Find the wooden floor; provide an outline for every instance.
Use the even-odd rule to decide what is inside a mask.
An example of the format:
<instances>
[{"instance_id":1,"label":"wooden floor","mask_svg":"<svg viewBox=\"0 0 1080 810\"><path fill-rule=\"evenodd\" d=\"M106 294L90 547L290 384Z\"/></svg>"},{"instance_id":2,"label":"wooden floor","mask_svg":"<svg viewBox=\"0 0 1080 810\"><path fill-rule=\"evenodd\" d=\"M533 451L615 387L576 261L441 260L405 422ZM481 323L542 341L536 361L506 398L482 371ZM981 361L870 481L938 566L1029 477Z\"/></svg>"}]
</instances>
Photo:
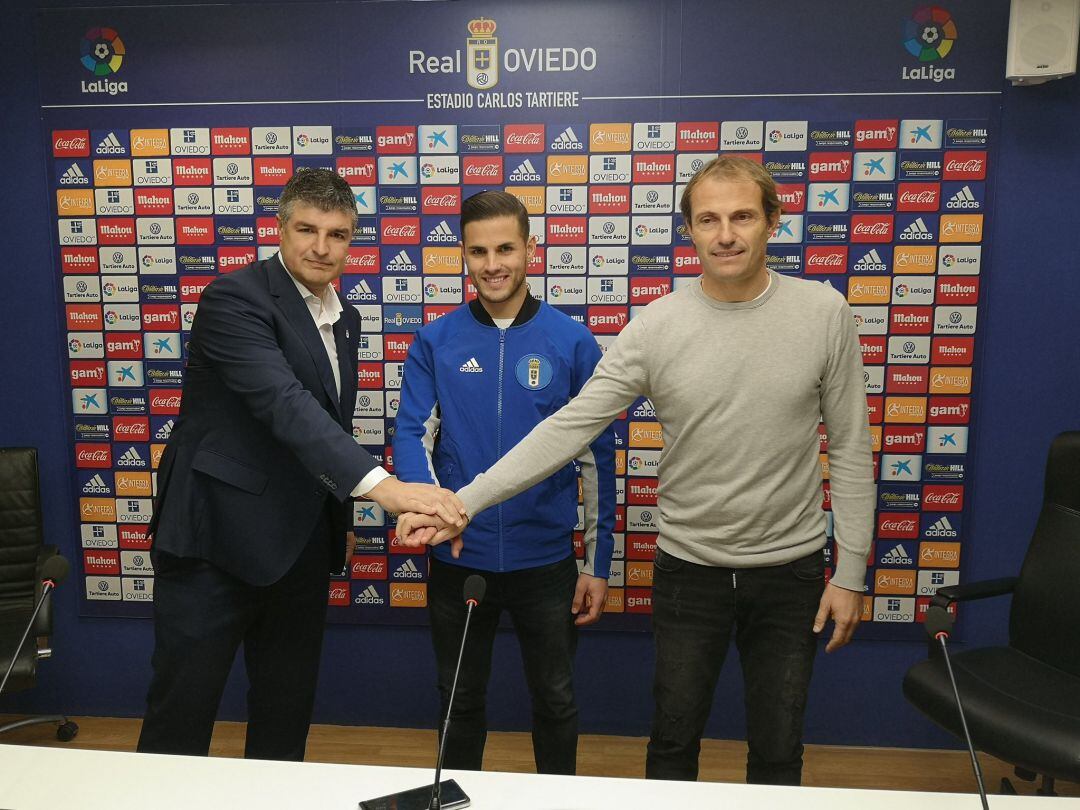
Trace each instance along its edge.
<instances>
[{"instance_id":1,"label":"wooden floor","mask_svg":"<svg viewBox=\"0 0 1080 810\"><path fill-rule=\"evenodd\" d=\"M803 784L817 786L959 792L975 791L969 756L963 751L951 751L827 746L807 746ZM307 760L323 762L428 767L433 765L436 735L434 731L386 728L314 725L308 739ZM50 725L29 726L0 736L0 743L63 746L102 750L133 751L141 723L137 719L74 717L80 728L77 738L69 743L58 742ZM579 741L578 774L583 775L643 778L646 738L583 734ZM734 741L703 740L700 779L710 781L743 782L746 744ZM485 770L534 772L530 737L527 733L491 732L486 749ZM219 722L215 727L211 755L235 758L243 753L244 723ZM997 793L1001 776L1011 776L1011 768L986 755L979 757L989 793ZM1057 783L1057 792L1064 796L1080 796L1080 784ZM1012 779L1021 794L1034 794L1034 786Z\"/></svg>"}]
</instances>

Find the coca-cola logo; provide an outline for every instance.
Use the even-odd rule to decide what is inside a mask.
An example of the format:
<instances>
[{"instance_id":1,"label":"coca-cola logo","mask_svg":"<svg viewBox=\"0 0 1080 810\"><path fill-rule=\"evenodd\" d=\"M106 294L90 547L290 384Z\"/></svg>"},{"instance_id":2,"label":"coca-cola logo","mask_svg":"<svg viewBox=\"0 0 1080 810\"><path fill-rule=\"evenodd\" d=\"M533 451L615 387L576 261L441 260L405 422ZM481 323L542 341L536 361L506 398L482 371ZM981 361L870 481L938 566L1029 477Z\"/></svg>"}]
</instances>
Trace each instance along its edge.
<instances>
[{"instance_id":1,"label":"coca-cola logo","mask_svg":"<svg viewBox=\"0 0 1080 810\"><path fill-rule=\"evenodd\" d=\"M541 134L537 131L530 131L523 133L508 133L506 139L506 144L513 146L538 146L542 144Z\"/></svg>"},{"instance_id":2,"label":"coca-cola logo","mask_svg":"<svg viewBox=\"0 0 1080 810\"><path fill-rule=\"evenodd\" d=\"M886 520L882 522L880 527L882 531L903 532L910 532L915 530L915 524L914 520Z\"/></svg>"},{"instance_id":3,"label":"coca-cola logo","mask_svg":"<svg viewBox=\"0 0 1080 810\"><path fill-rule=\"evenodd\" d=\"M951 160L946 163L945 170L949 172L963 172L968 173L981 172L983 165L983 161L979 159L969 159L965 161Z\"/></svg>"},{"instance_id":4,"label":"coca-cola logo","mask_svg":"<svg viewBox=\"0 0 1080 810\"><path fill-rule=\"evenodd\" d=\"M899 199L901 203L907 204L922 203L931 203L935 202L937 198L937 194L932 191L928 191L912 192L906 191L901 194Z\"/></svg>"},{"instance_id":5,"label":"coca-cola logo","mask_svg":"<svg viewBox=\"0 0 1080 810\"><path fill-rule=\"evenodd\" d=\"M956 493L927 493L924 502L928 504L935 504L954 505L959 503L959 495Z\"/></svg>"},{"instance_id":6,"label":"coca-cola logo","mask_svg":"<svg viewBox=\"0 0 1080 810\"><path fill-rule=\"evenodd\" d=\"M104 462L109 460L109 452L106 450L79 450L77 457L79 461L97 461Z\"/></svg>"},{"instance_id":7,"label":"coca-cola logo","mask_svg":"<svg viewBox=\"0 0 1080 810\"><path fill-rule=\"evenodd\" d=\"M65 151L84 150L88 149L88 138L79 136L77 137L58 137L53 144L56 151Z\"/></svg>"},{"instance_id":8,"label":"coca-cola logo","mask_svg":"<svg viewBox=\"0 0 1080 810\"><path fill-rule=\"evenodd\" d=\"M853 233L860 235L886 235L889 231L888 223L882 222L874 223L857 223L854 228Z\"/></svg>"},{"instance_id":9,"label":"coca-cola logo","mask_svg":"<svg viewBox=\"0 0 1080 810\"><path fill-rule=\"evenodd\" d=\"M841 254L815 254L808 257L808 266L814 267L829 266L837 267L843 265L843 258Z\"/></svg>"},{"instance_id":10,"label":"coca-cola logo","mask_svg":"<svg viewBox=\"0 0 1080 810\"><path fill-rule=\"evenodd\" d=\"M499 167L495 164L484 164L480 165L470 165L465 168L465 177L497 177L499 174Z\"/></svg>"},{"instance_id":11,"label":"coca-cola logo","mask_svg":"<svg viewBox=\"0 0 1080 810\"><path fill-rule=\"evenodd\" d=\"M418 227L414 224L404 224L402 225L389 225L384 228L384 235L388 236L404 238L412 238L416 236L418 232Z\"/></svg>"}]
</instances>

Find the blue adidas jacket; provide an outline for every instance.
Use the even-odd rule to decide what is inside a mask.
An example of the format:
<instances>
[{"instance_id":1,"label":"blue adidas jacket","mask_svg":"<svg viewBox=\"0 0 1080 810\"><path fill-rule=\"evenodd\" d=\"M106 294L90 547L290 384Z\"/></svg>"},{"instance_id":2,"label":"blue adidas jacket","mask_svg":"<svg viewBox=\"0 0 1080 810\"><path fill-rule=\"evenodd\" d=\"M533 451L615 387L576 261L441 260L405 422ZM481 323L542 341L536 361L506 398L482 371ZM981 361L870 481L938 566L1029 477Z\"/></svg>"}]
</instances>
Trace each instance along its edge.
<instances>
[{"instance_id":1,"label":"blue adidas jacket","mask_svg":"<svg viewBox=\"0 0 1080 810\"><path fill-rule=\"evenodd\" d=\"M510 328L500 330L477 299L417 331L406 360L393 445L395 474L406 482L436 482L451 491L459 489L497 461L537 424L573 398L591 375L602 353L588 328L529 295ZM543 481L505 502L475 515L464 534L465 544L460 559L452 560L448 543L432 549L440 560L485 571L512 571L554 563L570 554L572 533L577 521L578 486L573 462ZM610 429L603 432L577 459L582 471L586 551L585 572L606 578L609 574L613 543L615 497L614 478L614 435Z\"/></svg>"}]
</instances>

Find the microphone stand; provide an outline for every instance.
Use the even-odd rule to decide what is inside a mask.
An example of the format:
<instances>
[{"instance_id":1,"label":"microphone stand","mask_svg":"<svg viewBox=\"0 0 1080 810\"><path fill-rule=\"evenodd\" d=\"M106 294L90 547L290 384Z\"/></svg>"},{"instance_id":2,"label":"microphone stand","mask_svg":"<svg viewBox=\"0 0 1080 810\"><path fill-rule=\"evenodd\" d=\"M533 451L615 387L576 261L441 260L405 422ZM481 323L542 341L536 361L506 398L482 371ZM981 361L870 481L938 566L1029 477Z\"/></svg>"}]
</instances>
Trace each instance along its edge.
<instances>
[{"instance_id":1,"label":"microphone stand","mask_svg":"<svg viewBox=\"0 0 1080 810\"><path fill-rule=\"evenodd\" d=\"M933 637L940 643L954 697L961 722L962 728L976 779L983 810L989 809L982 771L976 755L973 743L971 738L957 684L951 664L947 643L952 622L952 617L945 608L934 606L929 609L935 613L931 623L940 628L933 632Z\"/></svg>"},{"instance_id":2,"label":"microphone stand","mask_svg":"<svg viewBox=\"0 0 1080 810\"><path fill-rule=\"evenodd\" d=\"M1 694L9 678L17 660L20 652L26 641L43 604L49 593L56 587L56 583L50 578L43 581L42 594L35 607L19 642L14 651L11 659L2 681L0 681L0 692Z\"/></svg>"},{"instance_id":3,"label":"microphone stand","mask_svg":"<svg viewBox=\"0 0 1080 810\"><path fill-rule=\"evenodd\" d=\"M469 598L466 603L467 609L461 643L445 719L443 725L438 754L436 770L429 806L429 810L441 810L441 771L451 717L452 707L464 652L470 620L473 609L478 603L476 599Z\"/></svg>"}]
</instances>

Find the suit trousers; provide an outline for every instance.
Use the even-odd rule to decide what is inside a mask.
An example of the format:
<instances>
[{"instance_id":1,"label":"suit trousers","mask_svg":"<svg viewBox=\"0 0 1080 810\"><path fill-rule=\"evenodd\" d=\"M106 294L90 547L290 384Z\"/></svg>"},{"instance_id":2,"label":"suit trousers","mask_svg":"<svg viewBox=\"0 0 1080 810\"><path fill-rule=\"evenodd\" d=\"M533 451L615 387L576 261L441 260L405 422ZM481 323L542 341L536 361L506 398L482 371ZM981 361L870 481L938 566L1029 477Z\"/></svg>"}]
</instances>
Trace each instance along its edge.
<instances>
[{"instance_id":1,"label":"suit trousers","mask_svg":"<svg viewBox=\"0 0 1080 810\"><path fill-rule=\"evenodd\" d=\"M247 696L248 714L245 758L303 761L314 700L328 599L328 574L331 557L331 534L325 513L294 565L279 581L267 586L253 586L206 561L152 552L155 575L154 613L155 639L147 709L137 749L141 752L195 755L208 754L215 718L231 667L241 643L249 685Z\"/></svg>"}]
</instances>

